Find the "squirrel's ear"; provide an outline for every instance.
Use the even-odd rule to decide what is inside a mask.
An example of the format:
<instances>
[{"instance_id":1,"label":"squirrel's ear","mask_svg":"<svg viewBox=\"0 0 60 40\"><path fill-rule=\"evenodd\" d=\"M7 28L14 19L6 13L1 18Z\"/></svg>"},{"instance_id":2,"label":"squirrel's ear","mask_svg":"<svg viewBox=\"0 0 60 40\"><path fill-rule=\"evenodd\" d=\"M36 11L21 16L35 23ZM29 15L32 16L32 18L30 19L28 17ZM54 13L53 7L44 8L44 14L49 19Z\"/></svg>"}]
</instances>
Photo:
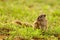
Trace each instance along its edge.
<instances>
[{"instance_id":1,"label":"squirrel's ear","mask_svg":"<svg viewBox=\"0 0 60 40\"><path fill-rule=\"evenodd\" d=\"M40 17L44 17L42 16L46 17L46 14L41 14Z\"/></svg>"},{"instance_id":2,"label":"squirrel's ear","mask_svg":"<svg viewBox=\"0 0 60 40\"><path fill-rule=\"evenodd\" d=\"M41 19L40 18L40 16L38 16L37 20Z\"/></svg>"},{"instance_id":3,"label":"squirrel's ear","mask_svg":"<svg viewBox=\"0 0 60 40\"><path fill-rule=\"evenodd\" d=\"M45 17L46 17L45 13L44 16Z\"/></svg>"}]
</instances>

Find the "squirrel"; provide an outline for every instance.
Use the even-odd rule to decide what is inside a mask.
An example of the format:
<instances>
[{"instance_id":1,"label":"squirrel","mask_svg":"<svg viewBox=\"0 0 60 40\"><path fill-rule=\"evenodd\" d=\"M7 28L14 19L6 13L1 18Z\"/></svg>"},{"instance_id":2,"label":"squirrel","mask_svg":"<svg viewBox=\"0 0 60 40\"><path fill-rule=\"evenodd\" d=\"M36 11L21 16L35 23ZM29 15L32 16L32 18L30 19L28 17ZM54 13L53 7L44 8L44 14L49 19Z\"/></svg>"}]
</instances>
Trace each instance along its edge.
<instances>
[{"instance_id":1,"label":"squirrel","mask_svg":"<svg viewBox=\"0 0 60 40\"><path fill-rule=\"evenodd\" d=\"M40 29L44 30L47 29L47 24L46 15L44 14L40 14L42 15L38 16L37 20L32 24L34 25L32 25L28 23L24 23L18 20L15 21L15 23L21 25L25 25L27 28L29 26L30 28L30 26L34 28L35 29Z\"/></svg>"},{"instance_id":2,"label":"squirrel","mask_svg":"<svg viewBox=\"0 0 60 40\"><path fill-rule=\"evenodd\" d=\"M46 15L45 14L41 14L40 17L39 15L37 19L34 23L34 28L42 29L43 30L47 29L47 22Z\"/></svg>"}]
</instances>

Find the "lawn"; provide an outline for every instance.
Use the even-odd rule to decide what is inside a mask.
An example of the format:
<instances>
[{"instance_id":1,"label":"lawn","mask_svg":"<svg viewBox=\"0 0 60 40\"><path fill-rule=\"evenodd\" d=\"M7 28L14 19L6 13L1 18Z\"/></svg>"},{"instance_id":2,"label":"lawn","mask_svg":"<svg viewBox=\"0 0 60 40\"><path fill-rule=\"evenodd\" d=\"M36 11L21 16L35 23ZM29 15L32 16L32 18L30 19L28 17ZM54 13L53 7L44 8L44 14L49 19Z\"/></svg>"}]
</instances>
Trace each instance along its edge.
<instances>
[{"instance_id":1,"label":"lawn","mask_svg":"<svg viewBox=\"0 0 60 40\"><path fill-rule=\"evenodd\" d=\"M56 34L58 36L60 35L60 10L59 12L60 8L60 0L0 0L0 35L5 35L9 34L9 37L6 37L3 39L8 40L12 40L17 36L19 36L20 38L20 36L28 40L31 40L32 37L45 38L48 40L58 40L59 37L57 37L53 36ZM17 20L24 22L27 22L31 24L33 24L33 23L36 19L41 13L47 14L45 15L48 17L46 17L48 21L48 29L44 34L43 36L42 33L40 29L36 29L35 31L32 27L26 27L22 25L18 25L14 23L11 22L15 22L13 21ZM5 31L8 30L9 29L9 32ZM0 39L2 39L1 37ZM7 30L5 30L5 29L6 29Z\"/></svg>"}]
</instances>

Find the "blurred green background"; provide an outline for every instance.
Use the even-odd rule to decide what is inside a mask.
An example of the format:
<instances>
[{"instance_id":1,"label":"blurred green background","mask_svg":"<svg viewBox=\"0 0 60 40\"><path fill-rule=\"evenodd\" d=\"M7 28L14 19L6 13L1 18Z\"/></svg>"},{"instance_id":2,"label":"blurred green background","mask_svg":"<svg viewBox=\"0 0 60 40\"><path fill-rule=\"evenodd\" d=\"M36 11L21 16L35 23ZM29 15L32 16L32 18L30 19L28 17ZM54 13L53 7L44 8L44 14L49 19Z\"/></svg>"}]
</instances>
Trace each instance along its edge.
<instances>
[{"instance_id":1,"label":"blurred green background","mask_svg":"<svg viewBox=\"0 0 60 40\"><path fill-rule=\"evenodd\" d=\"M9 33L4 32L6 31L0 32L2 35L2 33L5 34L11 34L11 35L8 39L8 40L12 40L14 36L19 36L17 35L24 37L25 38L29 38L29 39L33 37L34 36L40 37L44 37L48 38L52 36L54 34L60 34L60 0L0 0L0 28L7 28L11 30ZM48 24L48 28L49 28L47 32L46 32L44 36L42 36L42 32L39 30L38 29L34 30L32 30L34 29L30 27L24 28L22 27L24 26L17 25L12 23L12 21L17 20L19 20L23 22L27 22L32 24L41 13L41 12L45 13L47 16ZM52 38L51 40L56 40L58 39L54 37L54 39ZM40 34L41 34L41 35L40 36Z\"/></svg>"}]
</instances>

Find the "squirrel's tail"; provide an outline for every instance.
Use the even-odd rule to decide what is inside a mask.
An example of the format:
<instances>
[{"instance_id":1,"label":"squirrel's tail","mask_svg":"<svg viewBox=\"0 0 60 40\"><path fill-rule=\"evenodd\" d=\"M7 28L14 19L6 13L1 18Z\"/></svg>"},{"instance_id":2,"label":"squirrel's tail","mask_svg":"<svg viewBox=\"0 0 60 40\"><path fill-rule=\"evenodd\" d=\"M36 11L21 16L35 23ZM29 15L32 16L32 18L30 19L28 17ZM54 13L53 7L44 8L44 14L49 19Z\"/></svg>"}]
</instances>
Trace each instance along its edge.
<instances>
[{"instance_id":1,"label":"squirrel's tail","mask_svg":"<svg viewBox=\"0 0 60 40\"><path fill-rule=\"evenodd\" d=\"M22 22L18 20L16 20L13 22L19 25L23 25L27 27L32 27L32 24L26 22Z\"/></svg>"}]
</instances>

